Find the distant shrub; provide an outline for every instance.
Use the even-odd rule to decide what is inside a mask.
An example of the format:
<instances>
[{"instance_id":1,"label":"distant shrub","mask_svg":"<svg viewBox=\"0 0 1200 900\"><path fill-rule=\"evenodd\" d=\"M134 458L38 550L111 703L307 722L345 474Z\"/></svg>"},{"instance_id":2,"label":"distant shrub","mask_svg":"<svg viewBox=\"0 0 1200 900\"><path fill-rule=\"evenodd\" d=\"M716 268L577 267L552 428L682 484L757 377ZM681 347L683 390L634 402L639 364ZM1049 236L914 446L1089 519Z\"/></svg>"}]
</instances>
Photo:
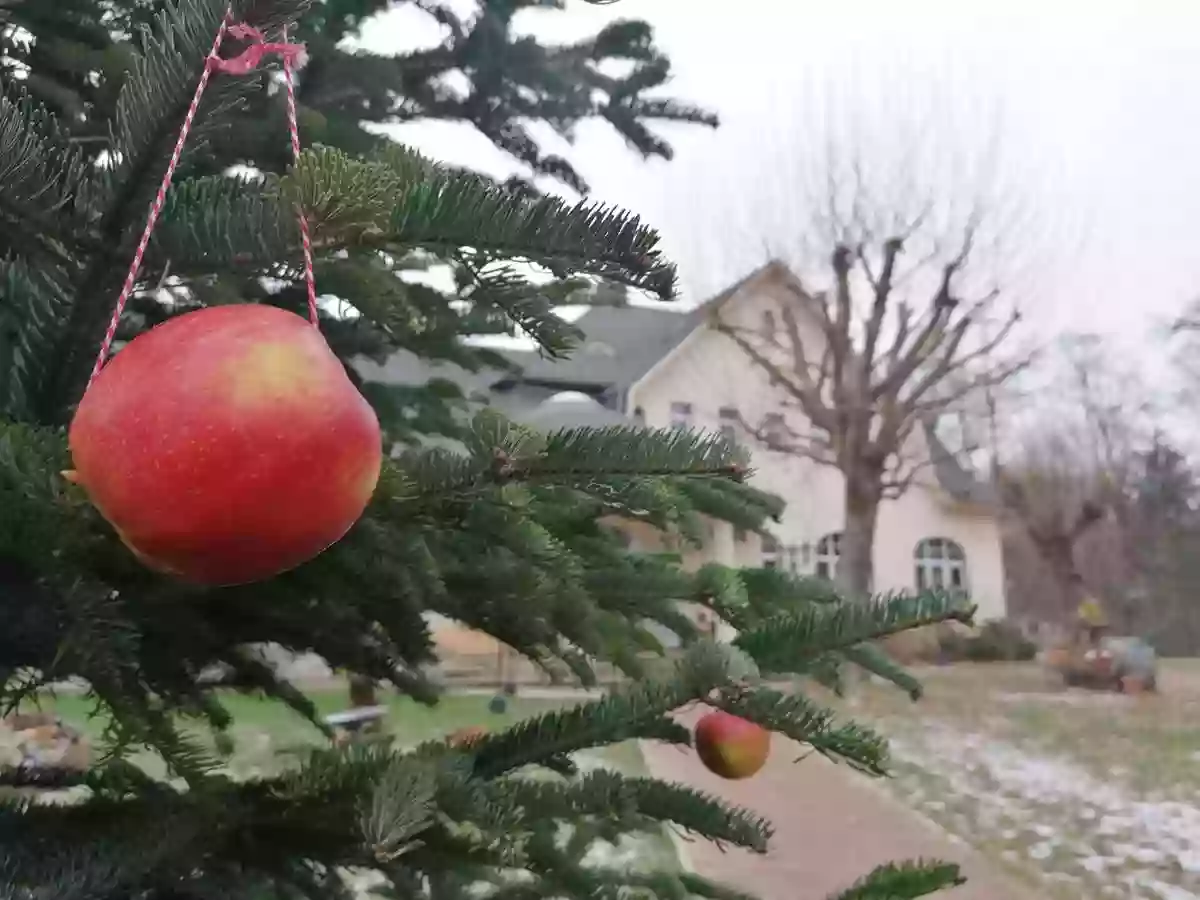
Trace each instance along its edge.
<instances>
[{"instance_id":1,"label":"distant shrub","mask_svg":"<svg viewBox=\"0 0 1200 900\"><path fill-rule=\"evenodd\" d=\"M1005 661L1029 661L1035 659L1038 649L1035 643L1027 638L1018 626L1005 620L997 619L983 623L974 633L942 632L939 650L942 661L1000 662Z\"/></svg>"},{"instance_id":2,"label":"distant shrub","mask_svg":"<svg viewBox=\"0 0 1200 900\"><path fill-rule=\"evenodd\" d=\"M1018 626L1005 620L990 620L974 631L948 622L916 629L889 637L881 642L882 649L894 660L902 665L947 663L967 661L975 662L1030 661L1036 657L1038 647L1024 635Z\"/></svg>"},{"instance_id":3,"label":"distant shrub","mask_svg":"<svg viewBox=\"0 0 1200 900\"><path fill-rule=\"evenodd\" d=\"M942 625L932 625L903 632L887 637L881 641L881 647L888 656L901 665L907 665L923 663L934 663L939 661L941 644L949 630Z\"/></svg>"}]
</instances>

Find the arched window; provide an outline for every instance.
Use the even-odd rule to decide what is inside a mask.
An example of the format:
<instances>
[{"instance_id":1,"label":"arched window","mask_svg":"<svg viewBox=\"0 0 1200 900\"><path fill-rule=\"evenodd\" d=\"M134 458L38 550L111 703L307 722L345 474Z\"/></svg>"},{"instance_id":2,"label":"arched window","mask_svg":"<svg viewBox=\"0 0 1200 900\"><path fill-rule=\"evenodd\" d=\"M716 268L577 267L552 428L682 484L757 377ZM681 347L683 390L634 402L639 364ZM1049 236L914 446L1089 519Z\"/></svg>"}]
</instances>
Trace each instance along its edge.
<instances>
[{"instance_id":1,"label":"arched window","mask_svg":"<svg viewBox=\"0 0 1200 900\"><path fill-rule=\"evenodd\" d=\"M968 591L967 565L964 551L960 544L952 540L944 538L928 538L922 540L917 544L915 552L915 581L917 590L946 590L954 593Z\"/></svg>"},{"instance_id":2,"label":"arched window","mask_svg":"<svg viewBox=\"0 0 1200 900\"><path fill-rule=\"evenodd\" d=\"M816 545L815 576L829 580L835 577L841 547L842 535L841 531L827 534L820 538Z\"/></svg>"}]
</instances>

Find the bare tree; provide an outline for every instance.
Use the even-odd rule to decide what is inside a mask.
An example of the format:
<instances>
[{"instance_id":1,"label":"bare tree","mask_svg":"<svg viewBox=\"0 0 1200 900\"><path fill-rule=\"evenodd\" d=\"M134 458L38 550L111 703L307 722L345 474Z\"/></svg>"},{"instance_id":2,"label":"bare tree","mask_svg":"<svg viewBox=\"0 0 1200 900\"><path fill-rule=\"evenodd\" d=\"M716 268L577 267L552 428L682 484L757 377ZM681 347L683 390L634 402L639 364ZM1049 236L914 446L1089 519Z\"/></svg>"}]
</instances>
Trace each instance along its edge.
<instances>
[{"instance_id":1,"label":"bare tree","mask_svg":"<svg viewBox=\"0 0 1200 900\"><path fill-rule=\"evenodd\" d=\"M771 449L797 454L836 468L844 475L845 516L837 578L853 596L868 592L873 584L872 548L881 501L903 494L924 469L937 461L922 429L949 409L1009 379L1028 362L1024 354L1005 359L999 352L1011 338L1021 317L1011 308L984 337L984 325L996 322L1001 294L995 287L972 296L959 290L979 232L974 222L968 226L952 256L936 264L937 246L927 248L908 264L905 251L922 223L918 218L876 244L839 242L831 250L826 284L795 279L791 296L777 311L784 327L769 334L716 317L713 327L730 338L777 388L781 407L797 412L782 424L778 418L749 430ZM932 288L922 291L920 283L932 264L938 267Z\"/></svg>"},{"instance_id":2,"label":"bare tree","mask_svg":"<svg viewBox=\"0 0 1200 900\"><path fill-rule=\"evenodd\" d=\"M1032 549L1050 586L1042 591L1030 582L1038 570L1028 565L1012 567L1025 581L1020 592L1043 596L1042 608L1026 611L1060 622L1071 616L1085 593L1119 594L1127 591L1138 570L1130 540L1134 531L1132 498L1142 467L1142 451L1153 443L1156 411L1135 371L1123 365L1109 342L1095 335L1073 334L1061 339L1043 372L1031 373L1039 384L1036 391L1043 399L1032 414L1010 421L1013 436L998 480L1011 527L1006 551L1019 554L1022 542Z\"/></svg>"},{"instance_id":3,"label":"bare tree","mask_svg":"<svg viewBox=\"0 0 1200 900\"><path fill-rule=\"evenodd\" d=\"M963 97L965 80L912 71L873 85L858 77L839 77L791 110L780 111L798 117L789 140L769 139L760 165L765 174L719 234L722 257L757 237L796 274L793 292L773 313L781 326L770 333L727 320L714 322L774 384L769 408L745 424L753 437L769 448L837 468L844 475L844 518L837 577L850 594L862 594L873 587L872 545L881 502L901 494L948 450L927 439L926 430L967 406L979 407L972 424L985 422L988 395L1026 365L1031 355L1019 346L1020 319L1014 297L1039 299L1055 285L1048 248L1063 252L1061 209L1052 216L1027 201L1037 175L1027 168L1017 173L1002 150L1003 114L994 97Z\"/></svg>"},{"instance_id":4,"label":"bare tree","mask_svg":"<svg viewBox=\"0 0 1200 900\"><path fill-rule=\"evenodd\" d=\"M1182 313L1170 323L1167 335L1171 348L1171 360L1180 382L1179 399L1189 410L1194 409L1195 403L1200 397L1200 299L1195 299L1188 303Z\"/></svg>"},{"instance_id":5,"label":"bare tree","mask_svg":"<svg viewBox=\"0 0 1200 900\"><path fill-rule=\"evenodd\" d=\"M1021 552L1023 543L1031 549L1039 565L1020 564L1010 567L1019 582L1018 595L1036 599L1038 607L1021 610L1051 621L1065 622L1088 590L1076 553L1083 538L1104 519L1112 501L1112 482L1088 463L1075 435L1047 430L1034 436L1013 462L1001 470L999 481L1003 503L1014 527L1007 536L1006 549L1010 564ZM1047 588L1039 590L1038 575L1048 580Z\"/></svg>"}]
</instances>

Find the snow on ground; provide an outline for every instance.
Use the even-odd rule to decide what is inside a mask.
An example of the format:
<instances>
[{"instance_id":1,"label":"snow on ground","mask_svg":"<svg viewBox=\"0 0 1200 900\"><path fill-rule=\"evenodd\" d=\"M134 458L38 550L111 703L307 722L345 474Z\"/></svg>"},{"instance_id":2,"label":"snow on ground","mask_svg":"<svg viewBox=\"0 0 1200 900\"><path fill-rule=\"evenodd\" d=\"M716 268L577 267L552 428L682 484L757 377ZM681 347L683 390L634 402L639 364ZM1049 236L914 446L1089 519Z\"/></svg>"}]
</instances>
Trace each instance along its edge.
<instances>
[{"instance_id":1,"label":"snow on ground","mask_svg":"<svg viewBox=\"0 0 1200 900\"><path fill-rule=\"evenodd\" d=\"M892 786L906 801L955 834L996 853L1016 868L1037 871L1064 896L1103 896L1136 900L1200 900L1200 795L1194 789L1167 788L1153 795L1137 795L1123 780L1118 768L1106 780L1097 777L1066 757L1045 754L942 722L924 719L917 729L898 723L878 723L891 740L896 776Z\"/></svg>"}]
</instances>

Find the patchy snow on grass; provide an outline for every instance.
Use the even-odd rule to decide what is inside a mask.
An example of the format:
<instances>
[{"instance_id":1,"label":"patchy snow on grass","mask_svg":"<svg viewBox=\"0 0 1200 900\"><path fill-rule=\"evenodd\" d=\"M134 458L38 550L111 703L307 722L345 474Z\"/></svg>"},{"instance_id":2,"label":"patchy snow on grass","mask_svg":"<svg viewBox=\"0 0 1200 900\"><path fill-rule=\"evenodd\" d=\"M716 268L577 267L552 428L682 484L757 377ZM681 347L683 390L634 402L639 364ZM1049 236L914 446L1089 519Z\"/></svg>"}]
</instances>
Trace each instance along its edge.
<instances>
[{"instance_id":1,"label":"patchy snow on grass","mask_svg":"<svg viewBox=\"0 0 1200 900\"><path fill-rule=\"evenodd\" d=\"M665 833L651 834L624 835L616 844L599 839L589 847L582 860L583 865L601 868L627 868L642 871L673 870L678 868L678 859ZM600 768L615 768L612 763L602 752L583 751L575 754L573 758L581 773ZM565 826L564 841L570 834L570 827Z\"/></svg>"},{"instance_id":2,"label":"patchy snow on grass","mask_svg":"<svg viewBox=\"0 0 1200 900\"><path fill-rule=\"evenodd\" d=\"M1137 795L1122 782L1120 769L1103 781L1066 757L1037 753L988 736L925 719L918 730L903 728L890 738L897 777L894 785L907 801L955 833L992 848L1012 864L1039 871L1048 881L1092 894L1140 900L1200 900L1200 813L1194 792L1164 790L1154 795Z\"/></svg>"},{"instance_id":3,"label":"patchy snow on grass","mask_svg":"<svg viewBox=\"0 0 1200 900\"><path fill-rule=\"evenodd\" d=\"M1032 702L1039 704L1089 708L1095 707L1120 709L1128 706L1129 700L1128 695L1112 692L1101 692L1078 689L1073 689L1060 693L1033 692L1027 691L1013 691L997 693L994 698L998 703L1021 704Z\"/></svg>"}]
</instances>

